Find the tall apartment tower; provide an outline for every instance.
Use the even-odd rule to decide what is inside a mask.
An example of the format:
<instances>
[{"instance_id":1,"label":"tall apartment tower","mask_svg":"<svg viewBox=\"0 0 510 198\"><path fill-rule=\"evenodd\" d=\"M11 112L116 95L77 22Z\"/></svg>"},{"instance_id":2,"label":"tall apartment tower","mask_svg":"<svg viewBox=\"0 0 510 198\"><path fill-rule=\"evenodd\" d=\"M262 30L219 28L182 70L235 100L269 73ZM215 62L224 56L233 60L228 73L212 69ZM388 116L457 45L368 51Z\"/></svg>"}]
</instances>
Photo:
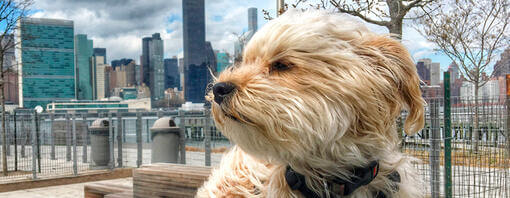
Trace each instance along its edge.
<instances>
[{"instance_id":1,"label":"tall apartment tower","mask_svg":"<svg viewBox=\"0 0 510 198\"><path fill-rule=\"evenodd\" d=\"M248 30L251 31L256 32L258 28L257 17L257 8L256 8L253 7L248 9Z\"/></svg>"},{"instance_id":2,"label":"tall apartment tower","mask_svg":"<svg viewBox=\"0 0 510 198\"><path fill-rule=\"evenodd\" d=\"M430 81L431 85L439 85L441 83L440 78L441 73L440 70L440 63L434 62L433 61L430 65Z\"/></svg>"},{"instance_id":3,"label":"tall apartment tower","mask_svg":"<svg viewBox=\"0 0 510 198\"><path fill-rule=\"evenodd\" d=\"M141 72L140 79L142 83L148 86L151 92L151 100L155 101L163 99L164 95L165 77L163 57L164 57L164 45L159 33L155 33L150 37L146 37L142 39L142 51L140 71ZM136 74L134 77L136 78Z\"/></svg>"},{"instance_id":4,"label":"tall apartment tower","mask_svg":"<svg viewBox=\"0 0 510 198\"><path fill-rule=\"evenodd\" d=\"M73 21L67 20L48 19L38 18L23 18L18 24L20 28L16 33L16 38L18 46L16 49L16 57L19 64L18 69L20 75L19 82L19 103L20 107L33 108L39 105L45 108L48 103L58 100L68 100L76 98L75 85L74 32L74 26Z\"/></svg>"},{"instance_id":5,"label":"tall apartment tower","mask_svg":"<svg viewBox=\"0 0 510 198\"><path fill-rule=\"evenodd\" d=\"M182 0L183 18L183 35L184 59L183 57L184 88L185 100L195 103L205 103L205 90L208 83L211 79L206 61L207 57L205 50L206 46L205 37L205 17L204 0Z\"/></svg>"},{"instance_id":6,"label":"tall apartment tower","mask_svg":"<svg viewBox=\"0 0 510 198\"><path fill-rule=\"evenodd\" d=\"M165 82L164 79L165 75L164 70L164 61L163 63L164 53L163 41L161 38L159 33L154 33L149 43L149 54L150 60L149 59L150 76L150 82L151 98L154 102L164 98L164 86Z\"/></svg>"},{"instance_id":7,"label":"tall apartment tower","mask_svg":"<svg viewBox=\"0 0 510 198\"><path fill-rule=\"evenodd\" d=\"M94 55L92 59L92 61L95 65L96 70L94 79L95 81L94 83L96 99L103 99L107 97L108 85L109 82L107 80L106 73L106 69L105 58L104 56Z\"/></svg>"},{"instance_id":8,"label":"tall apartment tower","mask_svg":"<svg viewBox=\"0 0 510 198\"><path fill-rule=\"evenodd\" d=\"M149 44L152 38L153 37L146 37L142 39L142 55L140 60L141 62L141 67L140 71L141 75L140 77L140 81L147 86L150 86L150 65L149 48Z\"/></svg>"},{"instance_id":9,"label":"tall apartment tower","mask_svg":"<svg viewBox=\"0 0 510 198\"><path fill-rule=\"evenodd\" d=\"M440 78L441 73L440 68L440 63L432 62L432 60L428 58L423 58L425 59L419 59L417 63L417 69L421 80L425 82L429 85L438 85L441 83Z\"/></svg>"},{"instance_id":10,"label":"tall apartment tower","mask_svg":"<svg viewBox=\"0 0 510 198\"><path fill-rule=\"evenodd\" d=\"M92 100L95 98L94 91L94 83L95 70L94 65L96 65L91 62L91 58L94 54L93 47L93 41L88 39L86 34L79 34L74 37L75 41L74 41L76 73L76 91L78 100Z\"/></svg>"},{"instance_id":11,"label":"tall apartment tower","mask_svg":"<svg viewBox=\"0 0 510 198\"><path fill-rule=\"evenodd\" d=\"M256 33L258 25L257 20L257 8L249 8L248 11L248 31L244 33L241 36L239 40L241 40L234 43L234 57L239 60L242 55L242 53L244 49L244 47L255 33Z\"/></svg>"},{"instance_id":12,"label":"tall apartment tower","mask_svg":"<svg viewBox=\"0 0 510 198\"><path fill-rule=\"evenodd\" d=\"M100 56L104 57L104 63L102 64L106 64L107 60L106 59L106 48L93 48L93 55L96 56Z\"/></svg>"}]
</instances>

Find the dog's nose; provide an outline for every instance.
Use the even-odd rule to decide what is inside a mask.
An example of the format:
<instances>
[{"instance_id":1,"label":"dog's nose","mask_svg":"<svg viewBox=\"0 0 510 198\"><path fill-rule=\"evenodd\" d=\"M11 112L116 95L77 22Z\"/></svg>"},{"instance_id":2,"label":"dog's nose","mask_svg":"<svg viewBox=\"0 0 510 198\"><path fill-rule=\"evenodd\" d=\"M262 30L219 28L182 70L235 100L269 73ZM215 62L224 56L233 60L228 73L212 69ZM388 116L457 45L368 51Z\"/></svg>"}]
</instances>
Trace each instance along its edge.
<instances>
[{"instance_id":1,"label":"dog's nose","mask_svg":"<svg viewBox=\"0 0 510 198\"><path fill-rule=\"evenodd\" d=\"M233 92L236 88L235 84L228 82L218 82L220 83L216 83L213 87L214 101L219 104L221 104L223 100Z\"/></svg>"}]
</instances>

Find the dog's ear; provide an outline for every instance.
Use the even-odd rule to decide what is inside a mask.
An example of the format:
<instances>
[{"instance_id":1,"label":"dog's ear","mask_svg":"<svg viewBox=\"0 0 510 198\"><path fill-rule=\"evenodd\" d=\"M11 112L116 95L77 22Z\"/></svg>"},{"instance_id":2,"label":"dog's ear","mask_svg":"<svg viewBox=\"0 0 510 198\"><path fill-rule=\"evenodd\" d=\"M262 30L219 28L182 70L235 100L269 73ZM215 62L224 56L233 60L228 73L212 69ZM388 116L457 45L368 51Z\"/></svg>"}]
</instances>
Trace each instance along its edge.
<instances>
[{"instance_id":1,"label":"dog's ear","mask_svg":"<svg viewBox=\"0 0 510 198\"><path fill-rule=\"evenodd\" d=\"M409 112L404 125L404 130L408 135L412 135L422 129L424 125L424 109L425 101L423 100L421 91L419 86L420 84L420 80L414 63L407 49L398 41L387 36L374 36L361 43L365 48L369 48L376 53L379 58L375 58L376 64L383 67L388 70L389 70L392 75L392 79L398 88L398 94L401 101Z\"/></svg>"}]
</instances>

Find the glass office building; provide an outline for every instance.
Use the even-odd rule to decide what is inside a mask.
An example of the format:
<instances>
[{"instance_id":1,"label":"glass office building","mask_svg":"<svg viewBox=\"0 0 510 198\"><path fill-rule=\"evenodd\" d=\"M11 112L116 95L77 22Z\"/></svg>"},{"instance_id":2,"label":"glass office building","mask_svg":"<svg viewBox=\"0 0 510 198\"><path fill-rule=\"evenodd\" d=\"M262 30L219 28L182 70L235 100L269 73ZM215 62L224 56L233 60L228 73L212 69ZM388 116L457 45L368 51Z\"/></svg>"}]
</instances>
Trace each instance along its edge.
<instances>
[{"instance_id":1,"label":"glass office building","mask_svg":"<svg viewBox=\"0 0 510 198\"><path fill-rule=\"evenodd\" d=\"M185 100L194 103L205 103L205 90L207 85L212 79L209 72L209 66L213 72L216 70L216 66L214 52L211 53L210 45L207 45L205 39L205 17L204 0L182 0L183 16L183 49L184 53L183 62L184 83L183 88L184 88Z\"/></svg>"},{"instance_id":2,"label":"glass office building","mask_svg":"<svg viewBox=\"0 0 510 198\"><path fill-rule=\"evenodd\" d=\"M19 102L21 107L29 108L33 108L39 105L45 108L48 103L57 100L64 100L75 99L75 75L74 52L74 28L73 21L67 20L46 19L38 18L25 18L19 21L20 28L17 32L17 42L20 46L16 48L16 56L19 63L18 68L21 75L19 79Z\"/></svg>"},{"instance_id":3,"label":"glass office building","mask_svg":"<svg viewBox=\"0 0 510 198\"><path fill-rule=\"evenodd\" d=\"M217 64L216 72L221 73L227 67L230 65L230 60L229 55L225 52L220 52L216 54Z\"/></svg>"},{"instance_id":4,"label":"glass office building","mask_svg":"<svg viewBox=\"0 0 510 198\"><path fill-rule=\"evenodd\" d=\"M77 97L78 100L92 100L96 98L94 92L93 85L95 73L95 67L94 69L95 64L91 64L91 58L94 52L93 49L93 41L88 39L86 34L79 34L75 36L75 61L76 59L75 65L76 65Z\"/></svg>"},{"instance_id":5,"label":"glass office building","mask_svg":"<svg viewBox=\"0 0 510 198\"><path fill-rule=\"evenodd\" d=\"M172 58L170 59L164 59L165 71L165 90L169 88L179 88L180 86L180 77L178 67L178 63L177 58Z\"/></svg>"}]
</instances>

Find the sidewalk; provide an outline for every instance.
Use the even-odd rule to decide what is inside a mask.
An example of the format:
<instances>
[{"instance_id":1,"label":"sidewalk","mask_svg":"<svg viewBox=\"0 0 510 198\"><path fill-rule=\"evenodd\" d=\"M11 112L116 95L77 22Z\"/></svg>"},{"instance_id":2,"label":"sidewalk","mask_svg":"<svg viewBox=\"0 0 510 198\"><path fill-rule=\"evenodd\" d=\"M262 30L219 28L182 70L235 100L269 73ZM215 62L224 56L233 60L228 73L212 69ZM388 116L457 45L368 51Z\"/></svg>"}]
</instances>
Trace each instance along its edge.
<instances>
[{"instance_id":1,"label":"sidewalk","mask_svg":"<svg viewBox=\"0 0 510 198\"><path fill-rule=\"evenodd\" d=\"M74 184L57 186L30 189L26 190L13 191L4 193L0 193L0 198L79 198L84 197L84 193L83 189L86 184L102 182L106 182L124 185L132 185L132 177L119 179L98 181L92 182Z\"/></svg>"},{"instance_id":2,"label":"sidewalk","mask_svg":"<svg viewBox=\"0 0 510 198\"><path fill-rule=\"evenodd\" d=\"M38 188L0 193L0 198L81 198L85 196L83 190L85 185L91 183L103 182L107 182L124 185L132 185L132 178L123 178L119 179L98 181L83 183L64 185L48 187ZM186 155L188 165L194 165L203 166L204 164L205 154L202 152L187 152ZM221 159L222 153L211 153L211 162L212 166L218 166ZM148 158L150 161L150 150L144 149L144 157Z\"/></svg>"}]
</instances>

